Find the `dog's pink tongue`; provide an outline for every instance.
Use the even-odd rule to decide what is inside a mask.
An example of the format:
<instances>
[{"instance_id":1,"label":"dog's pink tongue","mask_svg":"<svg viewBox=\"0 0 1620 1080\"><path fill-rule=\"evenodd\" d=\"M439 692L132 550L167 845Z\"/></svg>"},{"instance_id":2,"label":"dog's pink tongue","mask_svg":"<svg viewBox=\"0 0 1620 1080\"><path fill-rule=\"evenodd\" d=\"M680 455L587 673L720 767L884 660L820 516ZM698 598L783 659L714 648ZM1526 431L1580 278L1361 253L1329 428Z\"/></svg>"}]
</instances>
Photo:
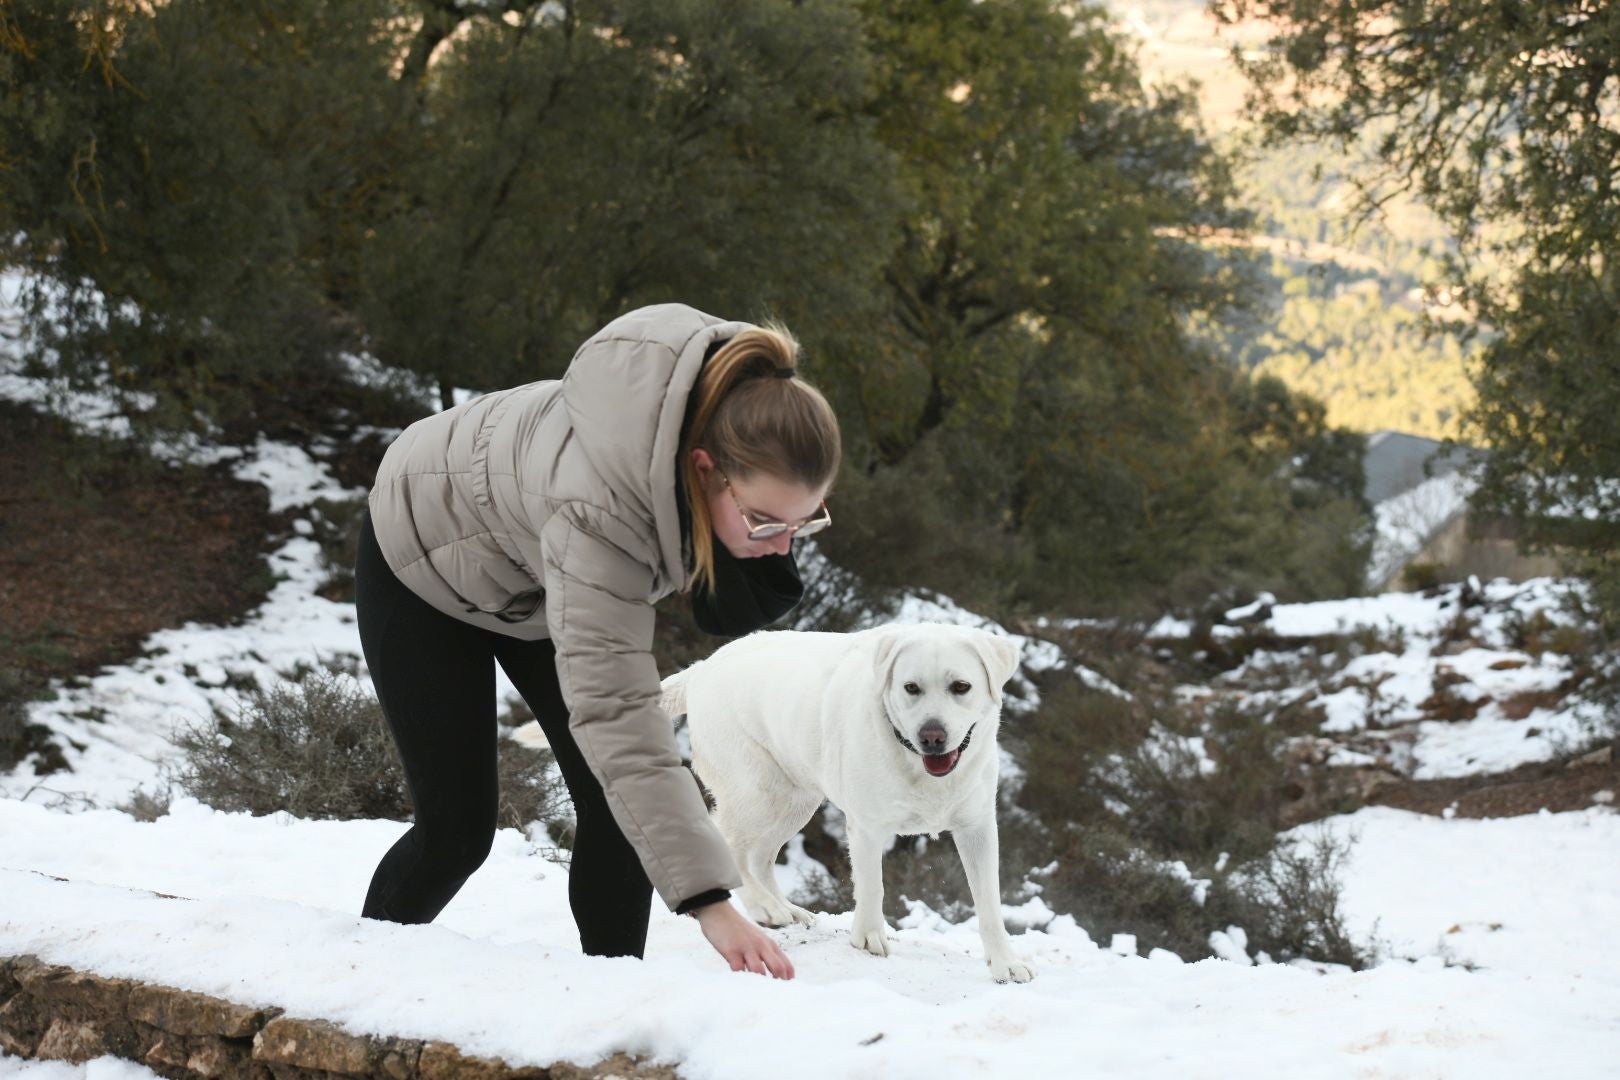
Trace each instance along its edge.
<instances>
[{"instance_id":1,"label":"dog's pink tongue","mask_svg":"<svg viewBox=\"0 0 1620 1080\"><path fill-rule=\"evenodd\" d=\"M931 775L942 776L951 771L955 764L960 753L959 749L945 754L935 755L923 755L923 761L926 769Z\"/></svg>"}]
</instances>

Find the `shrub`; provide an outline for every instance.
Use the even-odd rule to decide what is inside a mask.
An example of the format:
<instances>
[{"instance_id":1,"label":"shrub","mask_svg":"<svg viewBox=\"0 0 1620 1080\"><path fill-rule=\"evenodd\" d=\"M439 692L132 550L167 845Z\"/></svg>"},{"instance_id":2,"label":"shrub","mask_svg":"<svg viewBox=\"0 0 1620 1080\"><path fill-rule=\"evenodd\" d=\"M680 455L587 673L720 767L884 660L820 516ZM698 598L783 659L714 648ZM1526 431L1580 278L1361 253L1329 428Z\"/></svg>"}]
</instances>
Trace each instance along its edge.
<instances>
[{"instance_id":1,"label":"shrub","mask_svg":"<svg viewBox=\"0 0 1620 1080\"><path fill-rule=\"evenodd\" d=\"M1401 585L1404 590L1418 592L1436 589L1442 584L1444 568L1439 563L1423 561L1408 563L1401 573Z\"/></svg>"},{"instance_id":2,"label":"shrub","mask_svg":"<svg viewBox=\"0 0 1620 1080\"><path fill-rule=\"evenodd\" d=\"M1319 840L1277 846L1242 863L1195 864L1158 857L1116 820L1073 823L1055 832L1062 845L1053 859L1051 839L1004 828L1003 841L1009 865L1029 865L1043 856L1053 860L1039 876L1044 901L1054 910L1070 914L1099 942L1107 943L1115 932L1135 934L1142 951L1163 947L1190 961L1213 955L1209 939L1213 931L1236 925L1245 929L1251 953L1265 952L1275 960L1304 958L1362 968L1369 954L1349 937L1340 910L1340 869L1348 847L1346 842Z\"/></svg>"},{"instance_id":3,"label":"shrub","mask_svg":"<svg viewBox=\"0 0 1620 1080\"><path fill-rule=\"evenodd\" d=\"M395 747L379 704L351 676L324 668L270 688L249 690L234 718L217 714L211 721L179 730L175 740L184 757L171 778L179 789L216 809L264 814L282 811L304 818L408 820L411 810L409 793ZM550 754L500 740L501 826L520 828L558 815L565 797Z\"/></svg>"},{"instance_id":4,"label":"shrub","mask_svg":"<svg viewBox=\"0 0 1620 1080\"><path fill-rule=\"evenodd\" d=\"M1104 792L1094 784L1084 782L1110 755L1139 744L1149 731L1149 723L1132 703L1111 694L1089 690L1077 679L1069 677L1045 692L1023 755L1026 776L1021 800L1047 821L1058 822L1090 817L1107 812Z\"/></svg>"},{"instance_id":5,"label":"shrub","mask_svg":"<svg viewBox=\"0 0 1620 1080\"><path fill-rule=\"evenodd\" d=\"M38 697L42 687L42 681L17 668L0 668L0 769L10 769L32 754L37 755L34 765L35 774L42 776L69 768L61 748L51 738L51 732L45 726L27 721L27 704Z\"/></svg>"},{"instance_id":6,"label":"shrub","mask_svg":"<svg viewBox=\"0 0 1620 1080\"><path fill-rule=\"evenodd\" d=\"M954 841L947 832L935 840L922 836L899 837L881 861L884 883L883 914L891 920L908 915L907 901L920 901L950 921L963 920L973 915L971 895ZM847 848L827 831L828 810L824 806L804 829L805 853L828 869L829 879L812 879L793 893L789 899L813 911L835 913L850 911L854 909L854 889ZM1004 857L1003 867L1015 865Z\"/></svg>"},{"instance_id":7,"label":"shrub","mask_svg":"<svg viewBox=\"0 0 1620 1080\"><path fill-rule=\"evenodd\" d=\"M1295 843L1278 845L1273 851L1217 881L1208 901L1213 913L1245 928L1252 951L1263 951L1280 960L1302 957L1362 969L1371 961L1371 949L1352 940L1345 926L1340 908L1341 890L1340 871L1350 849L1350 842L1319 831Z\"/></svg>"},{"instance_id":8,"label":"shrub","mask_svg":"<svg viewBox=\"0 0 1620 1080\"><path fill-rule=\"evenodd\" d=\"M326 578L316 590L318 595L335 602L354 603L354 566L356 561L361 522L368 505L366 499L332 500L322 498L309 508L305 518L312 526L312 537L320 546Z\"/></svg>"},{"instance_id":9,"label":"shrub","mask_svg":"<svg viewBox=\"0 0 1620 1080\"><path fill-rule=\"evenodd\" d=\"M26 705L29 699L27 681L21 672L8 668L0 670L0 766L10 767L22 758L26 725Z\"/></svg>"},{"instance_id":10,"label":"shrub","mask_svg":"<svg viewBox=\"0 0 1620 1080\"><path fill-rule=\"evenodd\" d=\"M1240 860L1263 854L1272 844L1287 786L1286 766L1279 754L1280 734L1261 717L1226 705L1214 710L1202 726L1203 752L1165 725L1121 756L1119 766L1106 775L1094 775L1094 781L1114 804L1124 806L1131 836L1150 850L1196 865L1213 866L1223 855ZM1184 720L1162 704L1157 707L1166 720ZM1209 770L1205 755L1215 763Z\"/></svg>"},{"instance_id":11,"label":"shrub","mask_svg":"<svg viewBox=\"0 0 1620 1080\"><path fill-rule=\"evenodd\" d=\"M984 500L978 484L969 478L995 467L982 461L973 470L956 458L973 456L977 447L972 440L950 439L938 432L917 444L903 465L868 472L848 464L839 477L834 515L836 527L815 538L818 548L877 595L886 590L924 587L942 592L964 607L996 618L1013 607L1023 579L1040 577L1027 540L986 517L979 508Z\"/></svg>"},{"instance_id":12,"label":"shrub","mask_svg":"<svg viewBox=\"0 0 1620 1080\"><path fill-rule=\"evenodd\" d=\"M143 786L138 788L126 801L118 805L117 809L142 822L153 822L169 814L172 798L172 786L165 785L157 791L149 792Z\"/></svg>"},{"instance_id":13,"label":"shrub","mask_svg":"<svg viewBox=\"0 0 1620 1080\"><path fill-rule=\"evenodd\" d=\"M1070 823L1054 830L1050 838L1019 830L1004 838L1008 861L1018 859L1021 865L1037 865L1044 858L1049 869L1038 875L1043 887L1042 898L1051 909L1071 915L1097 941L1106 944L1116 932L1135 934L1141 949L1166 948L1191 961L1211 954L1207 941L1211 931L1227 924L1197 901L1196 889L1171 861L1158 859L1130 835L1129 828L1109 815L1094 820Z\"/></svg>"},{"instance_id":14,"label":"shrub","mask_svg":"<svg viewBox=\"0 0 1620 1080\"><path fill-rule=\"evenodd\" d=\"M1055 910L1069 913L1100 942L1119 932L1135 934L1142 948L1165 947L1190 960L1210 955L1209 934L1235 924L1247 930L1250 946L1280 959L1302 957L1358 965L1363 959L1344 931L1338 912L1340 849L1311 850L1279 843L1278 832L1290 785L1281 749L1289 734L1260 714L1225 705L1200 714L1172 697L1139 690L1131 701L1073 686L1048 693L1021 755L1028 776L1018 799L1045 827L1020 819L1003 823L1003 847L1010 866L1049 866L1042 875L1043 899Z\"/></svg>"}]
</instances>

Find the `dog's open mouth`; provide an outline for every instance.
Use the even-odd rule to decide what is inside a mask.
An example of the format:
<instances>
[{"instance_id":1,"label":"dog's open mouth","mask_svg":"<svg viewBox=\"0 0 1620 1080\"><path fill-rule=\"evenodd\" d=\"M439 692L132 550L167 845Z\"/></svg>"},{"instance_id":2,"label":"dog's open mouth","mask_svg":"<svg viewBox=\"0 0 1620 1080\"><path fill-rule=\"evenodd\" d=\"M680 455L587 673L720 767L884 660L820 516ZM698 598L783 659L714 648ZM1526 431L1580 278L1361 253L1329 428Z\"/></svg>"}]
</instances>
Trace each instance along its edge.
<instances>
[{"instance_id":1,"label":"dog's open mouth","mask_svg":"<svg viewBox=\"0 0 1620 1080\"><path fill-rule=\"evenodd\" d=\"M906 748L920 757L927 772L934 777L943 777L953 771L972 738L974 727L970 729L958 747L944 754L927 754L922 752L891 723L891 730L897 740Z\"/></svg>"}]
</instances>

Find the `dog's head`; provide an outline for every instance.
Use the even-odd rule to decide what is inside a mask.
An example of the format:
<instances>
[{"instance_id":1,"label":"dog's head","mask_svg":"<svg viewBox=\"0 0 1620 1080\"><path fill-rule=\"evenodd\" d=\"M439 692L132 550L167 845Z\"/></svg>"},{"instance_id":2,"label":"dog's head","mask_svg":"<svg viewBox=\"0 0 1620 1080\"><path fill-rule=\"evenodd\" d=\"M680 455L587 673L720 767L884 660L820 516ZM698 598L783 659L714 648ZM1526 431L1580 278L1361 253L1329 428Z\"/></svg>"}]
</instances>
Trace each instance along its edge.
<instances>
[{"instance_id":1,"label":"dog's head","mask_svg":"<svg viewBox=\"0 0 1620 1080\"><path fill-rule=\"evenodd\" d=\"M888 628L878 637L875 652L876 675L890 723L932 776L946 776L956 768L974 733L988 743L999 718L1003 687L1018 668L1020 650L1012 640L980 630L944 624L903 624Z\"/></svg>"}]
</instances>

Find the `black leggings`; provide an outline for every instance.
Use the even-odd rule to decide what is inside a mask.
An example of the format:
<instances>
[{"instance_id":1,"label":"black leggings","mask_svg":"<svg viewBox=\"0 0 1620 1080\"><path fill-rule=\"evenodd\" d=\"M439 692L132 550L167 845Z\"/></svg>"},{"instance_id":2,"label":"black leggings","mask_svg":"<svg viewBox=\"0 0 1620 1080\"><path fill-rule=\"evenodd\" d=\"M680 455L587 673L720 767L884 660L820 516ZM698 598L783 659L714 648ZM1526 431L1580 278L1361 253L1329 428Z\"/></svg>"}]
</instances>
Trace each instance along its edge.
<instances>
[{"instance_id":1,"label":"black leggings","mask_svg":"<svg viewBox=\"0 0 1620 1080\"><path fill-rule=\"evenodd\" d=\"M414 824L384 855L374 874L362 909L363 916L401 923L430 923L489 855L497 822L497 725L494 663L498 661L535 715L555 755L575 808L576 828L569 878L569 898L584 952L595 956L643 956L653 890L638 857L611 815L601 789L570 734L550 640L526 641L466 624L432 607L399 581L383 560L368 513L362 524L355 574L357 619L364 656L403 764L414 808Z\"/></svg>"}]
</instances>

